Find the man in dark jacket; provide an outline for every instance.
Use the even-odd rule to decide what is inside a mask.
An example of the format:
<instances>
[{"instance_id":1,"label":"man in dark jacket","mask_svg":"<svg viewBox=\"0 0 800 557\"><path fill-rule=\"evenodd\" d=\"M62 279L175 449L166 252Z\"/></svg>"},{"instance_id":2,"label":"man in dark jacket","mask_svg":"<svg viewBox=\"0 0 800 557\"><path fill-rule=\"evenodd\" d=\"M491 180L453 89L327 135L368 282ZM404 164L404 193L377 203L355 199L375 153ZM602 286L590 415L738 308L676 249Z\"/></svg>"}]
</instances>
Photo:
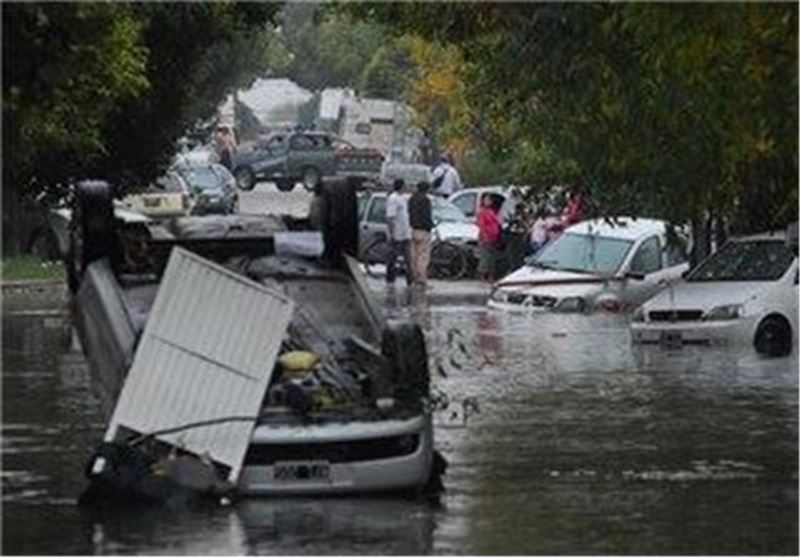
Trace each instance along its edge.
<instances>
[{"instance_id":1,"label":"man in dark jacket","mask_svg":"<svg viewBox=\"0 0 800 557\"><path fill-rule=\"evenodd\" d=\"M431 231L434 225L432 215L432 206L428 195L429 183L420 181L417 185L417 192L412 195L408 203L409 219L412 235L412 271L415 284L426 285L431 246Z\"/></svg>"}]
</instances>

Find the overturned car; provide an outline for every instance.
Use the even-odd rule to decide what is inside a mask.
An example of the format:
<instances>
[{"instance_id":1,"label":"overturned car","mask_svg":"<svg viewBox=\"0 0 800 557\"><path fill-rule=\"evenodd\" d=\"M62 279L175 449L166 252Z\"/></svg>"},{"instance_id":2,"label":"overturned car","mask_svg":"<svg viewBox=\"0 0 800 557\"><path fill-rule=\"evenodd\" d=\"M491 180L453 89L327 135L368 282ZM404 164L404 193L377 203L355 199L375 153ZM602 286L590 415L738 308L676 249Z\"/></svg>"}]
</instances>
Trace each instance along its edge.
<instances>
[{"instance_id":1,"label":"overturned car","mask_svg":"<svg viewBox=\"0 0 800 557\"><path fill-rule=\"evenodd\" d=\"M304 224L271 216L181 217L166 223L152 223L130 235L109 209L111 197L105 184L94 182L79 186L70 238L74 322L110 425L86 468L90 484L82 499L83 503L121 497L158 501L183 491L213 495L328 494L399 491L428 492L440 489L444 462L434 451L426 347L421 329L412 323L387 323L372 299L353 257L357 244L355 193L348 184L326 185L327 209L322 233L299 229Z\"/></svg>"}]
</instances>

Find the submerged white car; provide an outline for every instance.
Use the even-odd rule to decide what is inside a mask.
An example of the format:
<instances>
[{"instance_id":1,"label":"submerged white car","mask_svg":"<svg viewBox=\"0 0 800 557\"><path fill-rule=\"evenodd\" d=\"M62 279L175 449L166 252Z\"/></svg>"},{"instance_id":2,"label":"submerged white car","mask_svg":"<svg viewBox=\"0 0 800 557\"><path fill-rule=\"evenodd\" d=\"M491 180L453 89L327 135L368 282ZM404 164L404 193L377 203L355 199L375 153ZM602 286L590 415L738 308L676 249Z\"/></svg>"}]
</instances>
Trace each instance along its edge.
<instances>
[{"instance_id":1,"label":"submerged white car","mask_svg":"<svg viewBox=\"0 0 800 557\"><path fill-rule=\"evenodd\" d=\"M687 275L685 280L655 297L634 313L631 327L634 342L659 342L675 345L686 343L722 343L731 342L752 343L759 352L775 355L788 354L797 338L798 304L798 258L787 246L785 234L767 234L731 240L724 247L701 263Z\"/></svg>"},{"instance_id":2,"label":"submerged white car","mask_svg":"<svg viewBox=\"0 0 800 557\"><path fill-rule=\"evenodd\" d=\"M609 220L599 219L581 222L568 228L562 235L547 245L521 267L495 284L488 303L490 307L511 310L578 312L606 311L621 312L635 308L672 282L677 281L688 267L683 238L678 233L673 241L667 242L667 225L664 221L623 217Z\"/></svg>"}]
</instances>

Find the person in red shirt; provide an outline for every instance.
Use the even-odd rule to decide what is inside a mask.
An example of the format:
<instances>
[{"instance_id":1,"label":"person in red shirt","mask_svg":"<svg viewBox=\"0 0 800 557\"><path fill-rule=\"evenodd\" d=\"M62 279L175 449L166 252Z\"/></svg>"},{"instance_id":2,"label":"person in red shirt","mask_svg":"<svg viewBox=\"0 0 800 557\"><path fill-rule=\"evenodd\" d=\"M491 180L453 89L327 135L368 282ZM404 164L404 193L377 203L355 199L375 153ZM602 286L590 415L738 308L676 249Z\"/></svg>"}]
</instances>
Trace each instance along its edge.
<instances>
[{"instance_id":1,"label":"person in red shirt","mask_svg":"<svg viewBox=\"0 0 800 557\"><path fill-rule=\"evenodd\" d=\"M477 216L477 222L479 230L479 253L478 274L480 279L492 282L495 278L496 268L502 231L502 223L490 195L486 193L481 200L481 207Z\"/></svg>"}]
</instances>

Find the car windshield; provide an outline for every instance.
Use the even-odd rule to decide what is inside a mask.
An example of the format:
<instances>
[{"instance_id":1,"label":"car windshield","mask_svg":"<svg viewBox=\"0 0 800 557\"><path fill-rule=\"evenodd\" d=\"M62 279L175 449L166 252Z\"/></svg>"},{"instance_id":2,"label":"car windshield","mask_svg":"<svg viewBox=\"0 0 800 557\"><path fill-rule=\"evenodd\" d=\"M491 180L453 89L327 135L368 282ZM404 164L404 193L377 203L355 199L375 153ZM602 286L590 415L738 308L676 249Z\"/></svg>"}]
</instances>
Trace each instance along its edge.
<instances>
[{"instance_id":1,"label":"car windshield","mask_svg":"<svg viewBox=\"0 0 800 557\"><path fill-rule=\"evenodd\" d=\"M450 202L438 197L432 197L432 215L435 222L471 222L460 209Z\"/></svg>"},{"instance_id":2,"label":"car windshield","mask_svg":"<svg viewBox=\"0 0 800 557\"><path fill-rule=\"evenodd\" d=\"M783 276L795 257L782 240L760 240L756 241L740 241L730 242L714 255L704 261L687 275L686 281L771 281L776 280Z\"/></svg>"},{"instance_id":3,"label":"car windshield","mask_svg":"<svg viewBox=\"0 0 800 557\"><path fill-rule=\"evenodd\" d=\"M632 246L633 241L591 235L572 233L564 233L544 248L533 258L528 261L529 265L535 267L581 272L597 273L607 275L613 274L618 270Z\"/></svg>"},{"instance_id":4,"label":"car windshield","mask_svg":"<svg viewBox=\"0 0 800 557\"><path fill-rule=\"evenodd\" d=\"M181 171L181 174L191 187L202 190L217 189L221 188L221 180L217 173L210 167L190 167Z\"/></svg>"}]
</instances>

